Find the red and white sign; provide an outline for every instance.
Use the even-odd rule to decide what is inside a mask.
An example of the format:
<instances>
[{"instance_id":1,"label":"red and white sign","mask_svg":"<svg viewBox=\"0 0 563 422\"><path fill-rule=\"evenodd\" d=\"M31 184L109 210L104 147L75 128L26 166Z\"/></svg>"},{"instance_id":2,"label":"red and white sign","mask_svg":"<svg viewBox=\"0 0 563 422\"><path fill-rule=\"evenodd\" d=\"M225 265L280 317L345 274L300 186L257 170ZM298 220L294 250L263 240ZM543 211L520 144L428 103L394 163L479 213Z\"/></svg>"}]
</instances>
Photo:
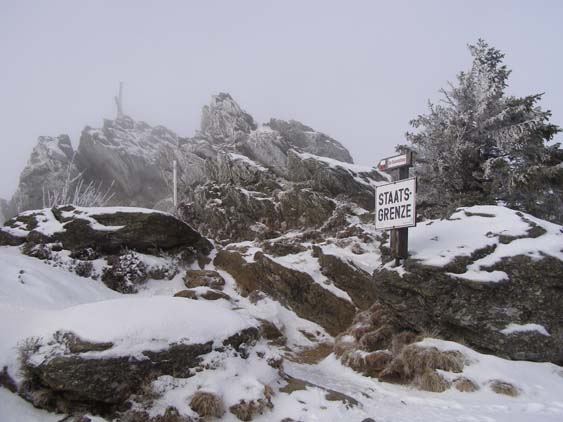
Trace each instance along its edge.
<instances>
[{"instance_id":1,"label":"red and white sign","mask_svg":"<svg viewBox=\"0 0 563 422\"><path fill-rule=\"evenodd\" d=\"M378 167L379 171L384 171L402 167L407 166L412 166L412 153L408 151L408 153L395 156L384 159L379 162Z\"/></svg>"}]
</instances>

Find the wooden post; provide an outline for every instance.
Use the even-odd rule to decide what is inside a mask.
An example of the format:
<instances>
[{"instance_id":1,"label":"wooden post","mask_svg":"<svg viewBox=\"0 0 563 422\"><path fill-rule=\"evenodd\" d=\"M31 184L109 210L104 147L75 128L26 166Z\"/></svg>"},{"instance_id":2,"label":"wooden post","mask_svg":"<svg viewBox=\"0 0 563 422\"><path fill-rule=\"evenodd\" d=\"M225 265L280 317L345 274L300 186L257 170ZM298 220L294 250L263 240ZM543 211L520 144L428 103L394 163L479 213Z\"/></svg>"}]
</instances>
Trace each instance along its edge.
<instances>
[{"instance_id":1,"label":"wooden post","mask_svg":"<svg viewBox=\"0 0 563 422\"><path fill-rule=\"evenodd\" d=\"M391 232L391 238L390 236L392 256L395 257L395 262L396 266L400 266L400 260L408 258L408 228L401 228L397 229L393 229ZM396 173L394 179L395 181L407 179L409 176L409 167L400 167Z\"/></svg>"}]
</instances>

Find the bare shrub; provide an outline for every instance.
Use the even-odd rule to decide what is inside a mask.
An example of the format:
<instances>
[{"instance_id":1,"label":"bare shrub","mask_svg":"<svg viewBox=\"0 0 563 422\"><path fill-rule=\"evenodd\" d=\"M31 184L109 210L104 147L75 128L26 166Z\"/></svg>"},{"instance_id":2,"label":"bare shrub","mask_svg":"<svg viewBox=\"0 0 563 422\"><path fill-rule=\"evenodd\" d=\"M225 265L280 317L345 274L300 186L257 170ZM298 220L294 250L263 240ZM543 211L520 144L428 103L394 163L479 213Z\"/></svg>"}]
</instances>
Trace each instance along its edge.
<instances>
[{"instance_id":1,"label":"bare shrub","mask_svg":"<svg viewBox=\"0 0 563 422\"><path fill-rule=\"evenodd\" d=\"M5 365L0 373L0 386L2 386L7 389L11 392L13 393L17 392L17 386L15 382L8 372L8 369Z\"/></svg>"},{"instance_id":2,"label":"bare shrub","mask_svg":"<svg viewBox=\"0 0 563 422\"><path fill-rule=\"evenodd\" d=\"M111 266L103 269L102 280L108 287L122 293L135 293L137 290L137 286L145 282L148 278L147 269L146 265L141 259L137 253L126 249L120 256L115 256L108 258L108 262Z\"/></svg>"},{"instance_id":3,"label":"bare shrub","mask_svg":"<svg viewBox=\"0 0 563 422\"><path fill-rule=\"evenodd\" d=\"M32 356L39 351L42 339L38 337L28 337L18 345L18 352L19 374L23 380L21 387L24 391L33 389L32 388L36 383L33 371L34 368L30 362ZM35 396L30 398L34 404L38 401L47 401L51 398L46 393L43 398L39 393Z\"/></svg>"},{"instance_id":4,"label":"bare shrub","mask_svg":"<svg viewBox=\"0 0 563 422\"><path fill-rule=\"evenodd\" d=\"M76 153L75 153L68 165L64 184L57 189L47 190L44 186L42 190L43 208L51 208L58 205L69 205L90 207L95 206L106 206L109 201L113 198L114 194L112 191L114 184L113 181L106 190L103 190L103 182L96 184L93 180L86 184L82 172L77 175L73 175L73 170Z\"/></svg>"},{"instance_id":5,"label":"bare shrub","mask_svg":"<svg viewBox=\"0 0 563 422\"><path fill-rule=\"evenodd\" d=\"M74 271L78 276L88 278L92 276L94 268L92 262L88 261L79 261L74 268Z\"/></svg>"},{"instance_id":6,"label":"bare shrub","mask_svg":"<svg viewBox=\"0 0 563 422\"><path fill-rule=\"evenodd\" d=\"M195 412L202 417L215 417L220 418L225 412L223 403L221 399L216 395L212 393L203 391L197 391L192 397L189 404L191 409Z\"/></svg>"}]
</instances>

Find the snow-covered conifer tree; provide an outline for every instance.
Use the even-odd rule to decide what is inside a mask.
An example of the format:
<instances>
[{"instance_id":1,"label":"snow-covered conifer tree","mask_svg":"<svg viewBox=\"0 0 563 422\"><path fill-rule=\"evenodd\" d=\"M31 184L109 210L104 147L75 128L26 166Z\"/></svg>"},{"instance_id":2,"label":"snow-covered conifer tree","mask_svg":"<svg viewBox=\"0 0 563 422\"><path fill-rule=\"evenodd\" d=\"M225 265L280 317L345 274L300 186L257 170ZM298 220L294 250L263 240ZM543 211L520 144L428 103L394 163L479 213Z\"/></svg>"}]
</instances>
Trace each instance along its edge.
<instances>
[{"instance_id":1,"label":"snow-covered conifer tree","mask_svg":"<svg viewBox=\"0 0 563 422\"><path fill-rule=\"evenodd\" d=\"M428 215L442 214L457 206L500 202L554 221L562 221L563 165L563 153L558 144L548 145L560 128L549 122L551 113L540 108L541 93L519 98L506 95L507 81L511 72L503 62L504 54L481 39L475 45L468 45L473 61L471 68L457 76L457 84L449 84L448 89L439 90L443 97L440 104L429 103L429 113L419 116L409 123L418 131L406 134L409 144L397 148L409 148L417 153L416 172L418 176L422 203Z\"/></svg>"}]
</instances>

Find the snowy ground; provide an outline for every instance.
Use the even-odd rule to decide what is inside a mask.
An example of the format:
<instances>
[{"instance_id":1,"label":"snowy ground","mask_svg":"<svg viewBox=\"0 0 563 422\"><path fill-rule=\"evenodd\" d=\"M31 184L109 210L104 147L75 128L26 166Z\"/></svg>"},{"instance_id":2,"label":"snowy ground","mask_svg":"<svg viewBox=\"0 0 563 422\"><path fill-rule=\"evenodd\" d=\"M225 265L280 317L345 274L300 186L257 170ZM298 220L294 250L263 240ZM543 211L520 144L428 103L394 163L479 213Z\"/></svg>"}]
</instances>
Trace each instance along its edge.
<instances>
[{"instance_id":1,"label":"snowy ground","mask_svg":"<svg viewBox=\"0 0 563 422\"><path fill-rule=\"evenodd\" d=\"M286 355L285 370L288 375L311 383L306 388L287 393L279 392L285 384L270 367L256 357L258 352L274 356L288 352L265 343L258 344L254 353L246 361L234 356L220 358L212 353L207 358L214 369L202 372L189 379L159 377L152 386L161 395L152 413L157 414L171 404L186 414L194 415L185 400L199 387L221 394L228 404L243 396L251 399L259 396L267 384L274 390L273 410L255 418L257 422L276 421L289 417L297 421L361 421L368 416L379 422L426 421L492 422L563 421L563 368L551 364L510 361L478 353L459 344L427 338L422 344L445 350L459 350L469 359L462 375L479 384L480 390L473 393L464 393L451 389L443 393L424 392L408 387L384 383L363 376L342 365L332 354L314 365L291 361ZM228 273L220 272L227 282L224 291L233 299L210 302L173 298L173 294L184 288L180 274L171 280L151 280L135 295L124 296L109 289L101 282L79 277L63 268L53 268L36 259L22 255L16 247L0 247L0 369L6 365L11 374L18 374L17 347L28 336L50 336L57 329L66 328L92 340L112 340L116 345L112 353L126 350L165 347L167 343L188 337L203 341L217 334L227 335L244 326L255 324L258 317L274 323L288 338L287 347L294 350L333 340L320 326L300 318L273 300L265 299L254 304L237 293L234 280ZM517 239L507 244L499 242L499 234L516 237L525 235L531 224L512 211L496 207L474 207L455 216L461 220L446 220L420 225L412 231L411 246L414 257L432 265L446 265L455 255L466 254L490 244L497 244L496 252L472 264L473 275L487 272L481 268L508 254L525 253L533 257L544 253L560 257L563 239L560 227L524 216L547 231L537 239ZM54 415L34 408L22 399L0 387L0 422L21 422L59 421L64 415ZM309 251L276 259L280 264L307 272L320 284L338 296L347 294L326 283ZM380 263L376 245L363 245L367 255L356 255L346 246L321 245L325 253L337 254L368 271ZM496 379L512 382L521 392L517 398L491 392L490 381ZM327 389L350 397L354 403L327 399ZM237 419L227 412L222 420L229 421ZM302 333L319 333L313 341ZM510 329L519 330L540 328L523 326ZM101 418L91 418L96 422L103 422ZM188 326L186 320L197 321Z\"/></svg>"}]
</instances>

